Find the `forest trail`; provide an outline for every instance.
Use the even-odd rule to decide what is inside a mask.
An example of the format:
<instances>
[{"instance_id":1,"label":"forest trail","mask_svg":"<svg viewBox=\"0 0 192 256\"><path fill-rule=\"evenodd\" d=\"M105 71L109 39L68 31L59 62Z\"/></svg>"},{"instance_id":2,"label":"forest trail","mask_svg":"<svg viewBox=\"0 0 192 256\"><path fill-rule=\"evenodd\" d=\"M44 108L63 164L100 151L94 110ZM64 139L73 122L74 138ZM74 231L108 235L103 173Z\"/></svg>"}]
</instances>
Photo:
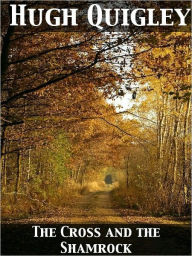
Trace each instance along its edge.
<instances>
[{"instance_id":1,"label":"forest trail","mask_svg":"<svg viewBox=\"0 0 192 256\"><path fill-rule=\"evenodd\" d=\"M96 192L88 193L90 194L84 196L83 200L79 202L79 205L80 209L83 209L84 215L83 224L84 222L89 223L107 223L105 224L112 223L126 223L124 219L121 216L119 212L114 209L111 199L110 192L102 191L98 191L100 192Z\"/></svg>"},{"instance_id":2,"label":"forest trail","mask_svg":"<svg viewBox=\"0 0 192 256\"><path fill-rule=\"evenodd\" d=\"M59 236L55 239L45 240L32 240L33 231L31 231L31 225L21 225L24 224L50 224L54 225L58 224L62 225L69 224L87 224L88 226L91 224L96 224L96 226L100 224L107 224L107 226L114 224L121 224L123 228L128 224L138 223L143 224L147 224L160 223L160 219L162 222L164 218L158 218L142 216L141 217L140 212L128 209L120 209L116 208L115 204L112 200L111 193L106 191L100 191L96 192L91 192L80 196L73 207L62 208L53 210L41 216L40 215L27 219L21 219L16 221L8 222L6 223L14 223L18 225L4 225L3 227L4 237L6 237L6 241L4 250L9 252L10 256L25 246L29 252L33 251L34 255L40 254L44 254L49 247L49 254L55 255L58 248L58 244L61 242ZM190 241L190 225L171 225L171 223L166 222L165 228L160 229L163 236L160 240L156 239L154 240L146 239L142 241L136 237L132 236L132 243L140 245L137 248L135 245L136 255L141 255L144 250L150 250L150 255L157 255L159 251L164 255L171 255L173 249L180 255L182 254L189 255ZM115 241L113 240L102 240L105 238L101 238L99 241L103 243L110 243L107 241ZM79 243L77 238L71 238L72 243ZM134 227L133 225L128 227Z\"/></svg>"},{"instance_id":3,"label":"forest trail","mask_svg":"<svg viewBox=\"0 0 192 256\"><path fill-rule=\"evenodd\" d=\"M126 221L121 217L119 212L114 209L111 201L110 192L102 191L98 191L96 192L90 192L84 195L81 195L76 201L73 206L69 207L63 207L52 210L52 209L47 213L43 216L42 214L38 216L34 216L26 219L14 220L6 221L6 223L27 223L25 224L34 223L74 223L92 224L99 223L126 223Z\"/></svg>"},{"instance_id":4,"label":"forest trail","mask_svg":"<svg viewBox=\"0 0 192 256\"><path fill-rule=\"evenodd\" d=\"M95 192L89 192L85 194L80 196L72 206L68 207L62 207L48 210L48 212L33 216L29 218L3 221L3 223L8 223L6 224L14 223L29 224L33 223L54 224L63 224L65 223L72 224L128 224L138 223L145 224L145 223L152 224L179 224L178 220L172 218L170 219L159 217L152 217L142 216L139 211L128 209L123 209L115 207L111 197L110 191L99 191ZM188 221L182 221L182 224L188 224Z\"/></svg>"}]
</instances>

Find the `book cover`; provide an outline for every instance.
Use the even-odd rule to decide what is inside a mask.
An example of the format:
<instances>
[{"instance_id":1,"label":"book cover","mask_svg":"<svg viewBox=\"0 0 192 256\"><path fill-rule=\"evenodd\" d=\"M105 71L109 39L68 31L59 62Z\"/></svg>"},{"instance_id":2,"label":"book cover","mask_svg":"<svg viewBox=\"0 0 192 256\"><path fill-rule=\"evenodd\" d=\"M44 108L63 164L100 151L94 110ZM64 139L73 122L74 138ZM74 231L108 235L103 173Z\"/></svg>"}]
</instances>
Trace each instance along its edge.
<instances>
[{"instance_id":1,"label":"book cover","mask_svg":"<svg viewBox=\"0 0 192 256\"><path fill-rule=\"evenodd\" d=\"M1 0L1 255L191 255L191 55L191 1L140 1L136 0L118 1L61 1L11 1Z\"/></svg>"}]
</instances>

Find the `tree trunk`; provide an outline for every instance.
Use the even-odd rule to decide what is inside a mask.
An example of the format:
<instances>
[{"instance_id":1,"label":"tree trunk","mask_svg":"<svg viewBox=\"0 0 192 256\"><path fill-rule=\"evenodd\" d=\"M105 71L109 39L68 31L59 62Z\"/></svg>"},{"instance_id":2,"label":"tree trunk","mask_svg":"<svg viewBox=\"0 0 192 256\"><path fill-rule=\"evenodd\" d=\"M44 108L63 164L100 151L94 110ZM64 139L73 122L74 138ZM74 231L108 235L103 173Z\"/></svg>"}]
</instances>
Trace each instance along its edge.
<instances>
[{"instance_id":1,"label":"tree trunk","mask_svg":"<svg viewBox=\"0 0 192 256\"><path fill-rule=\"evenodd\" d=\"M2 158L2 163L3 161L2 166L2 192L6 192L7 188L7 166L8 154L5 154ZM9 146L7 142L5 145L5 151L6 153L9 149Z\"/></svg>"},{"instance_id":2,"label":"tree trunk","mask_svg":"<svg viewBox=\"0 0 192 256\"><path fill-rule=\"evenodd\" d=\"M17 157L17 171L16 176L15 191L15 203L17 200L17 194L19 190L20 182L21 168L21 155L19 151L18 150Z\"/></svg>"},{"instance_id":3,"label":"tree trunk","mask_svg":"<svg viewBox=\"0 0 192 256\"><path fill-rule=\"evenodd\" d=\"M187 167L188 157L187 142L188 128L189 124L189 120L190 110L191 101L190 98L187 104L187 107L185 115L184 124L184 130L183 147L183 171L182 175L183 181L183 186L184 202L186 206L189 202L188 194L189 196L188 187Z\"/></svg>"},{"instance_id":4,"label":"tree trunk","mask_svg":"<svg viewBox=\"0 0 192 256\"><path fill-rule=\"evenodd\" d=\"M129 156L127 156L126 167L126 191L128 191L129 181Z\"/></svg>"},{"instance_id":5,"label":"tree trunk","mask_svg":"<svg viewBox=\"0 0 192 256\"><path fill-rule=\"evenodd\" d=\"M175 118L174 133L173 137L174 147L174 154L173 171L173 180L172 193L174 193L176 189L177 180L178 170L178 131L180 119L180 116L182 109L183 104L181 102L181 104L178 108L178 101L176 98L176 102L175 105L176 103L175 109L176 107L176 111L179 115L178 117L177 114Z\"/></svg>"},{"instance_id":6,"label":"tree trunk","mask_svg":"<svg viewBox=\"0 0 192 256\"><path fill-rule=\"evenodd\" d=\"M9 25L7 29L7 31L4 37L3 38L3 42L1 58L1 65L2 79L2 83L4 79L4 77L5 76L8 66L8 58L9 54L10 40L12 35L14 31L14 27ZM9 17L11 17L11 10L9 6Z\"/></svg>"}]
</instances>

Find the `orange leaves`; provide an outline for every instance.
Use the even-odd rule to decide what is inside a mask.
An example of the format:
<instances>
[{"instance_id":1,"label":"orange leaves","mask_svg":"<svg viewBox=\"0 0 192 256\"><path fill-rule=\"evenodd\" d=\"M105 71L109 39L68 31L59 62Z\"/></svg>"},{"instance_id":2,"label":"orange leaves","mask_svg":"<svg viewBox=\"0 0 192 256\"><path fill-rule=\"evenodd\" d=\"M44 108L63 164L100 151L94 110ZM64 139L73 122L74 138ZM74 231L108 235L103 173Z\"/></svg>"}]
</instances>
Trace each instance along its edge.
<instances>
[{"instance_id":1,"label":"orange leaves","mask_svg":"<svg viewBox=\"0 0 192 256\"><path fill-rule=\"evenodd\" d=\"M138 78L137 81L143 84L147 82L150 83L151 87L155 89L159 87L159 94L161 90L168 92L172 90L179 90L185 85L187 80L189 83L189 73L188 68L190 64L189 57L189 45L187 40L189 40L189 33L184 33L178 32L176 33L171 33L167 34L163 33L156 33L156 45L152 46L152 49L138 56L133 62L134 63L133 70ZM141 48L144 47L148 48L150 44L145 39ZM147 38L150 39L150 36Z\"/></svg>"}]
</instances>

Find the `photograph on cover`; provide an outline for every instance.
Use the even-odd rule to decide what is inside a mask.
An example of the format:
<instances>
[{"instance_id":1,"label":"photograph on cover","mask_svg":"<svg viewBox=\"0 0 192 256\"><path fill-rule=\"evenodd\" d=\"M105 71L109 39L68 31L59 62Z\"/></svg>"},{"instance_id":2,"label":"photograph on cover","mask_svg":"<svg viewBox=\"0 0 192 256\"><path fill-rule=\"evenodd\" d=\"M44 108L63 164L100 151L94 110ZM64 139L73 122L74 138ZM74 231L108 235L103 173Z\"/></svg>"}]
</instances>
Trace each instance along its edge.
<instances>
[{"instance_id":1,"label":"photograph on cover","mask_svg":"<svg viewBox=\"0 0 192 256\"><path fill-rule=\"evenodd\" d=\"M1 1L1 255L178 255L191 255L191 55L191 1L66 1Z\"/></svg>"}]
</instances>

